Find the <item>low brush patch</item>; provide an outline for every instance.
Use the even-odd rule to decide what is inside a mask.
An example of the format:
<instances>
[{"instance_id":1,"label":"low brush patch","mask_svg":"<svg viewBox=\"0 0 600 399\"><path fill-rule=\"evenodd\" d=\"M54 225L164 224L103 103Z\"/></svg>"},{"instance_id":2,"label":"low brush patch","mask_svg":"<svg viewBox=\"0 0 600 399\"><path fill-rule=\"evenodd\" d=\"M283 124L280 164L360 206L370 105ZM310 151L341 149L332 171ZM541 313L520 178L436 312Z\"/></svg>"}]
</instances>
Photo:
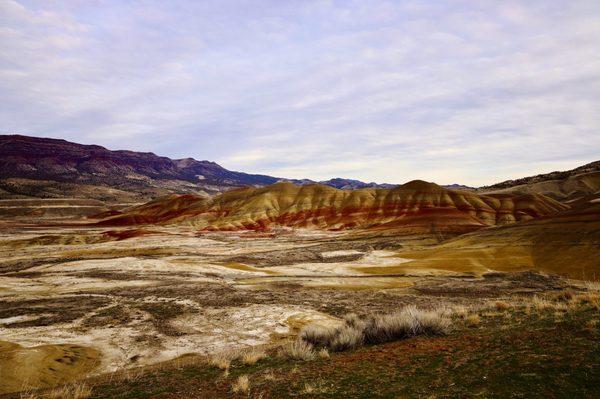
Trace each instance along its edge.
<instances>
[{"instance_id":1,"label":"low brush patch","mask_svg":"<svg viewBox=\"0 0 600 399\"><path fill-rule=\"evenodd\" d=\"M233 393L245 393L249 391L250 387L250 383L248 375L242 375L241 377L240 375L232 385L231 389Z\"/></svg>"},{"instance_id":2,"label":"low brush patch","mask_svg":"<svg viewBox=\"0 0 600 399\"><path fill-rule=\"evenodd\" d=\"M209 364L219 369L224 370L228 370L230 366L232 361L236 357L234 353L230 351L222 351L214 354L209 358Z\"/></svg>"},{"instance_id":3,"label":"low brush patch","mask_svg":"<svg viewBox=\"0 0 600 399\"><path fill-rule=\"evenodd\" d=\"M22 399L84 399L89 398L92 394L92 388L88 385L82 382L73 383L53 388L42 393L36 394L35 392L25 391L21 392L19 398Z\"/></svg>"},{"instance_id":4,"label":"low brush patch","mask_svg":"<svg viewBox=\"0 0 600 399\"><path fill-rule=\"evenodd\" d=\"M452 322L450 318L442 311L431 311L421 310L413 306L407 306L398 312L391 314L374 316L362 319L354 315L345 317L344 324L338 327L331 327L315 325L309 325L300 332L300 341L316 346L326 348L332 351L342 351L355 348L367 344L375 344L393 341L421 335L433 336L446 334L450 331Z\"/></svg>"},{"instance_id":5,"label":"low brush patch","mask_svg":"<svg viewBox=\"0 0 600 399\"><path fill-rule=\"evenodd\" d=\"M241 362L245 365L253 365L257 363L259 361L267 357L267 355L265 351L260 349L255 348L251 348L243 353L241 357Z\"/></svg>"},{"instance_id":6,"label":"low brush patch","mask_svg":"<svg viewBox=\"0 0 600 399\"><path fill-rule=\"evenodd\" d=\"M299 340L294 341L283 347L283 353L288 357L295 360L302 360L307 361L315 359L316 355L312 344L302 339L297 339Z\"/></svg>"}]
</instances>

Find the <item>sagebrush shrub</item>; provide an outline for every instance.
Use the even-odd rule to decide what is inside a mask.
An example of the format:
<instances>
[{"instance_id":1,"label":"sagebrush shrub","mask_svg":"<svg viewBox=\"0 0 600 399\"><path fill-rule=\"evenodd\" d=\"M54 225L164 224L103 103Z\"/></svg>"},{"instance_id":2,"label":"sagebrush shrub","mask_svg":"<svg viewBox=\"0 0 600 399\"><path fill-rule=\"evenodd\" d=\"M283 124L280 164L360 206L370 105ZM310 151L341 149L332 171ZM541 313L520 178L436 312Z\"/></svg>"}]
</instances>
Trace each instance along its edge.
<instances>
[{"instance_id":1,"label":"sagebrush shrub","mask_svg":"<svg viewBox=\"0 0 600 399\"><path fill-rule=\"evenodd\" d=\"M284 347L284 353L289 357L293 359L300 360L312 360L317 356L311 344L301 339L298 339Z\"/></svg>"},{"instance_id":2,"label":"sagebrush shrub","mask_svg":"<svg viewBox=\"0 0 600 399\"><path fill-rule=\"evenodd\" d=\"M312 345L324 347L334 351L341 351L358 347L364 344L372 344L393 341L419 335L439 335L447 333L451 326L451 320L445 311L424 311L412 306L407 306L398 312L390 314L373 316L368 318L362 319L353 314L345 316L343 325L336 327L310 325L304 328L300 335L300 339Z\"/></svg>"}]
</instances>

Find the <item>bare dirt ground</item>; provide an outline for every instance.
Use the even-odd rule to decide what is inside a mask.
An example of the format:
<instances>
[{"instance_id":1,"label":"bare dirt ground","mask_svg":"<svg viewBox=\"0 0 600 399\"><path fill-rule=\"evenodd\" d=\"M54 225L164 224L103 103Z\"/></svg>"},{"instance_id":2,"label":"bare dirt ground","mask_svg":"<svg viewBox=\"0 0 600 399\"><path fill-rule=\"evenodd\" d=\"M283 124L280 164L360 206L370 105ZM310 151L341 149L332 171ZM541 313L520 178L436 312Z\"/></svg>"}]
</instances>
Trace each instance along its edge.
<instances>
[{"instance_id":1,"label":"bare dirt ground","mask_svg":"<svg viewBox=\"0 0 600 399\"><path fill-rule=\"evenodd\" d=\"M270 344L296 333L304 324L315 321L326 323L351 312L361 315L392 311L410 303L425 308L445 305L474 304L494 298L564 289L571 283L561 278L526 272L513 274L488 272L480 275L440 269L412 269L398 274L398 266L410 260L396 256L398 250L423 244L422 240L379 235L283 230L268 234L246 233L200 233L184 227L111 230L76 226L33 226L4 224L0 230L0 373L0 393L13 392L26 387L46 387L78 378L167 361L189 353L210 354L223 350Z\"/></svg>"}]
</instances>

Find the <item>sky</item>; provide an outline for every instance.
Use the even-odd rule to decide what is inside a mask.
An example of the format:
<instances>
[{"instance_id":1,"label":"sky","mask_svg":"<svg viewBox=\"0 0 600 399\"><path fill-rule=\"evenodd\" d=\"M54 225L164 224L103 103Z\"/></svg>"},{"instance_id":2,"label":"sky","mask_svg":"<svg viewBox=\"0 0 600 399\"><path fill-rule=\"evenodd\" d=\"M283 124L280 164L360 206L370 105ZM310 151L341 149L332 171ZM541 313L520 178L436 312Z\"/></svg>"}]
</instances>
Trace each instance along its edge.
<instances>
[{"instance_id":1,"label":"sky","mask_svg":"<svg viewBox=\"0 0 600 399\"><path fill-rule=\"evenodd\" d=\"M0 0L0 132L58 138L115 149L147 151L173 158L190 157L215 161L228 169L291 178L326 179L340 177L399 184L417 178L444 184L458 183L476 186L556 170L566 170L600 158L600 0L533 1L341 1L279 0L151 1L93 0L53 1Z\"/></svg>"}]
</instances>

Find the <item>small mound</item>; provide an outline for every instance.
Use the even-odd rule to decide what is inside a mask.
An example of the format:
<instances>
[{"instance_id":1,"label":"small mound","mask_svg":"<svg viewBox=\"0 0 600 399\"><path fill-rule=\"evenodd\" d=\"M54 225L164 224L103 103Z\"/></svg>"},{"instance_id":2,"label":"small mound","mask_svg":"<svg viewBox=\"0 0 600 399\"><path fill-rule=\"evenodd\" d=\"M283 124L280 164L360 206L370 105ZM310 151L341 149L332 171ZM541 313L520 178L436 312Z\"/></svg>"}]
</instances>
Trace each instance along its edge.
<instances>
[{"instance_id":1,"label":"small mound","mask_svg":"<svg viewBox=\"0 0 600 399\"><path fill-rule=\"evenodd\" d=\"M92 348L75 345L62 344L58 345L44 345L26 348L16 344L0 340L0 369L2 373L0 380L0 394L21 391L23 387L38 388L46 388L69 382L87 375L99 365L101 356L100 352Z\"/></svg>"},{"instance_id":2,"label":"small mound","mask_svg":"<svg viewBox=\"0 0 600 399\"><path fill-rule=\"evenodd\" d=\"M86 218L91 219L105 219L111 217L118 216L123 214L124 213L118 210L109 210L100 213L91 215Z\"/></svg>"},{"instance_id":3,"label":"small mound","mask_svg":"<svg viewBox=\"0 0 600 399\"><path fill-rule=\"evenodd\" d=\"M426 191L435 191L444 190L444 188L434 183L428 182L421 180L412 180L398 187L397 189L405 190Z\"/></svg>"},{"instance_id":4,"label":"small mound","mask_svg":"<svg viewBox=\"0 0 600 399\"><path fill-rule=\"evenodd\" d=\"M130 230L110 230L103 233L103 237L104 236L108 238L112 238L119 241L131 238L139 237L156 234L155 232L147 230L141 229L132 229Z\"/></svg>"}]
</instances>

